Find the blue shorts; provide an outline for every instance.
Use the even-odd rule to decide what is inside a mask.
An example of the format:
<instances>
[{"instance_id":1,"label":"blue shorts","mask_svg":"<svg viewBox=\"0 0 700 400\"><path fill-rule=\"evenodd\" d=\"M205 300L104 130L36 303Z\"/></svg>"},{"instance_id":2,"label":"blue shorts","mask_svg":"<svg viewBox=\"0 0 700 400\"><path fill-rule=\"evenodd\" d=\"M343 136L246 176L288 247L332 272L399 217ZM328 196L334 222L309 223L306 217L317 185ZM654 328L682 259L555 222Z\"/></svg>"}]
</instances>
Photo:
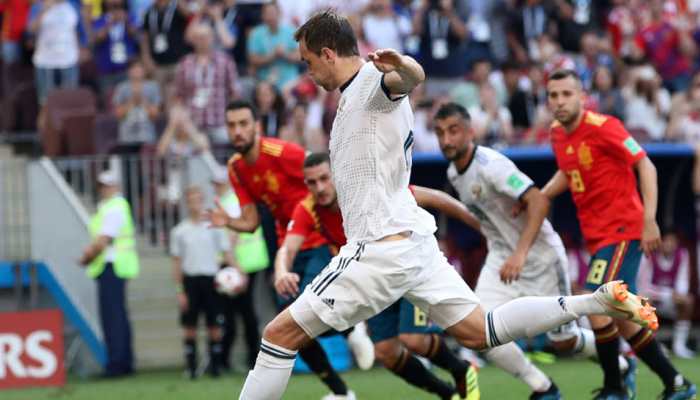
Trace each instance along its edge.
<instances>
[{"instance_id":1,"label":"blue shorts","mask_svg":"<svg viewBox=\"0 0 700 400\"><path fill-rule=\"evenodd\" d=\"M408 301L402 298L378 314L368 320L367 323L371 340L375 343L396 337L400 334L407 333L427 334L432 333L439 333L443 331L428 319L427 314Z\"/></svg>"},{"instance_id":2,"label":"blue shorts","mask_svg":"<svg viewBox=\"0 0 700 400\"><path fill-rule=\"evenodd\" d=\"M589 290L594 291L600 286L608 282L616 280L622 280L628 285L628 289L633 293L637 293L636 281L642 255L639 239L631 241L623 241L603 247L593 255L589 264L589 268L585 286Z\"/></svg>"},{"instance_id":3,"label":"blue shorts","mask_svg":"<svg viewBox=\"0 0 700 400\"><path fill-rule=\"evenodd\" d=\"M292 268L292 272L296 273L300 276L299 289L299 294L303 293L307 285L311 283L314 278L330 263L332 257L329 246L323 245L316 248L300 251L296 256ZM284 309L292 303L296 297L285 299L277 295L277 303L280 310Z\"/></svg>"}]
</instances>

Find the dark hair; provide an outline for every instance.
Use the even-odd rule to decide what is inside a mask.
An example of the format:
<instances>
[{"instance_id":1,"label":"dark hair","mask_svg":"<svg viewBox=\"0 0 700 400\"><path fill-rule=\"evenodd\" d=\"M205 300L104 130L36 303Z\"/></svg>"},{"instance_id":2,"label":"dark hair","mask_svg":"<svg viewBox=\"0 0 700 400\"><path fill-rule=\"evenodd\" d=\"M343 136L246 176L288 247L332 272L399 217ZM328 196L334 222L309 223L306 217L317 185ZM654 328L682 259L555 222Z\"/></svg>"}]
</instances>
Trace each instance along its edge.
<instances>
[{"instance_id":1,"label":"dark hair","mask_svg":"<svg viewBox=\"0 0 700 400\"><path fill-rule=\"evenodd\" d=\"M445 119L449 117L454 115L458 115L467 121L472 120L467 110L461 105L457 103L453 102L448 102L439 107L433 119L440 120Z\"/></svg>"},{"instance_id":2,"label":"dark hair","mask_svg":"<svg viewBox=\"0 0 700 400\"><path fill-rule=\"evenodd\" d=\"M317 153L312 153L306 156L303 166L305 168L313 167L325 163L330 163L330 158L328 152L315 152Z\"/></svg>"},{"instance_id":3,"label":"dark hair","mask_svg":"<svg viewBox=\"0 0 700 400\"><path fill-rule=\"evenodd\" d=\"M555 70L551 75L550 73L548 80L561 80L565 79L569 77L573 78L577 82L581 83L581 79L579 75L574 70L568 69L557 69L559 70Z\"/></svg>"},{"instance_id":4,"label":"dark hair","mask_svg":"<svg viewBox=\"0 0 700 400\"><path fill-rule=\"evenodd\" d=\"M334 51L341 57L359 56L356 36L347 18L340 16L331 10L326 10L315 14L300 27L294 34L294 38L297 42L304 41L308 49L317 55L321 53L322 48L326 47Z\"/></svg>"},{"instance_id":5,"label":"dark hair","mask_svg":"<svg viewBox=\"0 0 700 400\"><path fill-rule=\"evenodd\" d=\"M258 113L256 108L251 102L244 100L236 100L229 102L226 108L226 112L234 110L243 109L249 109L251 112L254 120L258 121Z\"/></svg>"}]
</instances>

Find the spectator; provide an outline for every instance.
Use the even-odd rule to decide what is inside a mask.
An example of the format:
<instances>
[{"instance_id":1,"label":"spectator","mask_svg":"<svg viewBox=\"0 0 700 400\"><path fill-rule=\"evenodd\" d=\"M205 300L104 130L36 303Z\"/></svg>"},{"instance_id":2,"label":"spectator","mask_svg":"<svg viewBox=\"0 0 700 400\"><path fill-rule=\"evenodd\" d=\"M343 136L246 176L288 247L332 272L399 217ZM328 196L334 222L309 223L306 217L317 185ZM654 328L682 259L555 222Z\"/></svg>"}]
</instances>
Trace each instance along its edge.
<instances>
[{"instance_id":1,"label":"spectator","mask_svg":"<svg viewBox=\"0 0 700 400\"><path fill-rule=\"evenodd\" d=\"M216 290L215 277L219 269L219 257L223 253L224 265L234 266L230 251L231 245L229 237L224 229L211 229L204 213L204 196L200 187L189 187L186 192L186 204L189 216L171 230L170 249L173 266L173 277L175 282L180 315L180 321L184 331L184 352L187 369L187 377L194 380L197 376L197 328L199 316L203 314L206 319L207 333L209 348L209 373L214 377L219 377L222 360L222 326L224 319L223 300Z\"/></svg>"},{"instance_id":2,"label":"spectator","mask_svg":"<svg viewBox=\"0 0 700 400\"><path fill-rule=\"evenodd\" d=\"M286 125L281 129L280 138L285 141L295 143L304 148L308 148L306 143L307 129L306 123L307 121L307 104L302 102L297 102L292 108L290 112L290 117Z\"/></svg>"},{"instance_id":3,"label":"spectator","mask_svg":"<svg viewBox=\"0 0 700 400\"><path fill-rule=\"evenodd\" d=\"M30 0L6 0L0 3L0 12L2 15L2 20L0 23L0 40L2 48L2 59L5 65L10 64L20 61L22 56L22 36L26 28L30 9Z\"/></svg>"},{"instance_id":4,"label":"spectator","mask_svg":"<svg viewBox=\"0 0 700 400\"><path fill-rule=\"evenodd\" d=\"M39 103L43 105L49 92L55 88L64 87L73 88L78 86L79 78L78 60L79 56L79 47L77 29L79 18L78 13L72 5L65 0L40 0L32 9L32 14L30 18L29 29L35 36L35 48L33 58L36 74L36 83ZM56 84L57 78L60 83Z\"/></svg>"},{"instance_id":5,"label":"spectator","mask_svg":"<svg viewBox=\"0 0 700 400\"><path fill-rule=\"evenodd\" d=\"M257 79L270 81L281 91L287 83L297 80L299 74L298 64L300 60L297 43L294 39L294 30L290 25L279 24L279 10L274 2L264 5L262 11L262 17L263 23L252 30L248 39L248 58L251 66L255 68Z\"/></svg>"},{"instance_id":6,"label":"spectator","mask_svg":"<svg viewBox=\"0 0 700 400\"><path fill-rule=\"evenodd\" d=\"M254 103L259 113L262 126L262 135L269 137L279 137L281 130L285 123L286 112L285 101L275 86L269 82L261 81L256 85L255 92Z\"/></svg>"},{"instance_id":7,"label":"spectator","mask_svg":"<svg viewBox=\"0 0 700 400\"><path fill-rule=\"evenodd\" d=\"M97 280L97 285L101 325L107 352L107 359L104 376L109 377L116 377L133 374L132 334L127 310L126 293L127 280L137 278L139 271L139 261L136 247L134 225L129 204L120 193L120 180L116 170L101 172L98 177L99 192L101 201L98 205L97 212L91 219L89 227L92 242L84 251L80 259L80 264L87 267L87 276Z\"/></svg>"},{"instance_id":8,"label":"spectator","mask_svg":"<svg viewBox=\"0 0 700 400\"><path fill-rule=\"evenodd\" d=\"M661 76L665 88L672 92L683 90L687 87L690 79L691 65L689 59L695 55L695 46L691 35L689 22L684 15L678 15L669 20L664 18L664 0L651 0L649 9L650 15L649 21L636 36L636 43L642 56L648 58Z\"/></svg>"},{"instance_id":9,"label":"spectator","mask_svg":"<svg viewBox=\"0 0 700 400\"><path fill-rule=\"evenodd\" d=\"M227 54L213 49L213 31L209 25L201 23L191 27L190 36L195 50L193 54L188 55L179 63L176 71L175 88L177 98L187 109L191 118L198 130L204 132L213 143L228 143L228 137L226 132L224 114L225 107L236 95L237 74L235 65Z\"/></svg>"},{"instance_id":10,"label":"spectator","mask_svg":"<svg viewBox=\"0 0 700 400\"><path fill-rule=\"evenodd\" d=\"M230 1L226 4L220 0L204 3L200 11L190 22L190 26L195 26L200 23L206 23L210 25L214 33L214 46L217 50L221 50L226 52L230 51L234 48L238 34L238 30L236 24L237 8L236 10L235 0Z\"/></svg>"},{"instance_id":11,"label":"spectator","mask_svg":"<svg viewBox=\"0 0 700 400\"><path fill-rule=\"evenodd\" d=\"M467 109L479 105L479 89L482 84L489 83L495 88L497 88L497 96L500 104L505 104L506 98L506 90L498 76L492 70L492 63L487 59L481 59L473 62L471 72L469 79L455 84L449 92L451 99Z\"/></svg>"},{"instance_id":12,"label":"spectator","mask_svg":"<svg viewBox=\"0 0 700 400\"><path fill-rule=\"evenodd\" d=\"M580 39L580 44L581 52L575 58L575 69L578 73L586 90L590 90L593 83L593 77L594 73L599 66L607 67L612 71L614 60L610 55L602 51L601 39L592 31L588 31L583 34Z\"/></svg>"},{"instance_id":13,"label":"spectator","mask_svg":"<svg viewBox=\"0 0 700 400\"><path fill-rule=\"evenodd\" d=\"M656 141L663 140L667 124L666 119L670 109L670 96L667 90L661 87L661 79L651 65L647 65L631 70L629 84L622 90L626 103L625 113L626 119L626 127L638 138Z\"/></svg>"},{"instance_id":14,"label":"spectator","mask_svg":"<svg viewBox=\"0 0 700 400\"><path fill-rule=\"evenodd\" d=\"M519 64L513 62L504 64L502 68L507 97L506 105L512 117L513 128L517 131L523 131L531 126L535 111L535 105L528 92L523 89L521 82L523 78Z\"/></svg>"},{"instance_id":15,"label":"spectator","mask_svg":"<svg viewBox=\"0 0 700 400\"><path fill-rule=\"evenodd\" d=\"M640 2L637 0L613 0L613 7L608 15L606 23L607 29L612 41L612 48L615 54L622 58L626 58L633 54L636 47L635 40L636 35L639 29L639 21L635 17L633 12L635 5L639 6L639 4L631 4Z\"/></svg>"},{"instance_id":16,"label":"spectator","mask_svg":"<svg viewBox=\"0 0 700 400\"><path fill-rule=\"evenodd\" d=\"M690 86L684 91L674 96L671 116L667 134L667 139L682 141L695 146L700 145L700 72L696 72L693 76Z\"/></svg>"},{"instance_id":17,"label":"spectator","mask_svg":"<svg viewBox=\"0 0 700 400\"><path fill-rule=\"evenodd\" d=\"M106 94L118 83L125 79L130 60L138 54L138 38L139 34L136 22L129 17L123 0L106 0L104 4L105 13L92 23L95 59L98 73L98 84L102 95Z\"/></svg>"},{"instance_id":18,"label":"spectator","mask_svg":"<svg viewBox=\"0 0 700 400\"><path fill-rule=\"evenodd\" d=\"M492 147L505 146L511 142L513 138L512 118L510 113L507 108L499 104L496 92L492 85L488 83L484 83L479 87L480 101L480 105L472 107L468 110L471 117L475 139L479 142Z\"/></svg>"},{"instance_id":19,"label":"spectator","mask_svg":"<svg viewBox=\"0 0 700 400\"><path fill-rule=\"evenodd\" d=\"M690 270L690 261L688 250L680 246L677 236L673 233L667 233L663 235L659 253L652 253L650 257L643 258L640 268L638 280L640 294L649 297L657 309L657 313L667 318L674 320L672 350L677 357L689 359L696 355L688 348L687 344L694 308L694 295L689 292Z\"/></svg>"},{"instance_id":20,"label":"spectator","mask_svg":"<svg viewBox=\"0 0 700 400\"><path fill-rule=\"evenodd\" d=\"M261 226L253 233L237 233L231 230L226 230L231 241L235 264L248 276L248 285L246 289L234 297L224 296L223 300L225 320L222 342L222 366L226 369L230 369L230 354L236 334L236 315L240 316L244 325L248 365L251 369L254 365L260 340L258 324L258 319L254 305L254 297L255 281L258 276L262 277L260 272L269 267L269 257ZM240 217L241 213L239 200L231 188L227 170L222 167L216 170L212 179L215 194L222 206L231 217Z\"/></svg>"},{"instance_id":21,"label":"spectator","mask_svg":"<svg viewBox=\"0 0 700 400\"><path fill-rule=\"evenodd\" d=\"M502 12L494 13L497 8L505 9L506 5L502 2L496 1L467 0L458 2L458 11L460 4L465 9L463 14L466 16L468 35L467 49L466 53L467 61L471 66L472 60L492 59L492 41L493 31L496 30L496 40L505 39L505 34L501 26L495 26L494 22L501 22L502 18L494 18L494 14L503 14ZM497 31L501 28L501 32Z\"/></svg>"},{"instance_id":22,"label":"spectator","mask_svg":"<svg viewBox=\"0 0 700 400\"><path fill-rule=\"evenodd\" d=\"M413 31L420 39L418 60L423 67L428 78L426 82L426 92L429 97L434 97L447 92L458 82L466 71L464 64L464 48L468 33L465 23L455 11L453 0L443 0L437 1L423 0L413 19Z\"/></svg>"},{"instance_id":23,"label":"spectator","mask_svg":"<svg viewBox=\"0 0 700 400\"><path fill-rule=\"evenodd\" d=\"M357 41L358 49L360 57L366 58L368 54L376 49L367 39L363 26L363 20L360 16L356 15L348 15L348 20L354 31Z\"/></svg>"},{"instance_id":24,"label":"spectator","mask_svg":"<svg viewBox=\"0 0 700 400\"><path fill-rule=\"evenodd\" d=\"M392 0L372 0L368 6L368 11L364 16L362 20L362 29L369 45L377 49L388 48L394 49L402 53L404 52L403 40L410 34L412 29L410 19L396 13L392 5Z\"/></svg>"},{"instance_id":25,"label":"spectator","mask_svg":"<svg viewBox=\"0 0 700 400\"><path fill-rule=\"evenodd\" d=\"M578 40L588 31L597 30L600 24L599 2L594 0L555 0L558 11L556 16L557 22L558 41L566 52L578 52L582 50L580 46L584 43Z\"/></svg>"},{"instance_id":26,"label":"spectator","mask_svg":"<svg viewBox=\"0 0 700 400\"><path fill-rule=\"evenodd\" d=\"M541 61L539 50L539 39L546 34L551 33L554 21L555 10L547 5L543 0L525 0L523 6L515 8L510 15L507 34L507 38L510 51L517 62L524 63L531 61Z\"/></svg>"},{"instance_id":27,"label":"spectator","mask_svg":"<svg viewBox=\"0 0 700 400\"><path fill-rule=\"evenodd\" d=\"M437 138L433 129L432 122L432 118L434 114L434 108L437 102L433 101L425 96L425 85L421 84L410 93L409 98L414 111L414 144L413 151L416 153L428 153L437 154L441 152Z\"/></svg>"},{"instance_id":28,"label":"spectator","mask_svg":"<svg viewBox=\"0 0 700 400\"><path fill-rule=\"evenodd\" d=\"M593 73L592 80L591 96L597 105L597 111L606 114L614 116L623 121L625 120L625 102L619 89L615 81L612 70L606 66L598 66Z\"/></svg>"},{"instance_id":29,"label":"spectator","mask_svg":"<svg viewBox=\"0 0 700 400\"><path fill-rule=\"evenodd\" d=\"M185 164L187 158L209 150L209 142L205 134L199 132L191 120L186 109L179 106L171 107L168 123L157 144L156 151L157 157L166 157L167 169L165 186L160 187L158 196L161 201L171 204L177 204L181 198Z\"/></svg>"},{"instance_id":30,"label":"spectator","mask_svg":"<svg viewBox=\"0 0 700 400\"><path fill-rule=\"evenodd\" d=\"M140 60L131 61L128 71L128 80L119 84L115 90L113 102L115 115L119 120L119 132L118 143L125 145L155 143L156 135L154 122L159 118L162 100L159 87L155 81L145 80L145 68Z\"/></svg>"},{"instance_id":31,"label":"spectator","mask_svg":"<svg viewBox=\"0 0 700 400\"><path fill-rule=\"evenodd\" d=\"M170 94L167 90L174 78L175 70L178 62L189 50L185 38L185 33L189 12L185 8L183 0L155 0L154 4L149 8L144 17L143 34L141 42L141 53L147 73L153 73L153 76L166 93L164 93L166 102L170 102Z\"/></svg>"}]
</instances>

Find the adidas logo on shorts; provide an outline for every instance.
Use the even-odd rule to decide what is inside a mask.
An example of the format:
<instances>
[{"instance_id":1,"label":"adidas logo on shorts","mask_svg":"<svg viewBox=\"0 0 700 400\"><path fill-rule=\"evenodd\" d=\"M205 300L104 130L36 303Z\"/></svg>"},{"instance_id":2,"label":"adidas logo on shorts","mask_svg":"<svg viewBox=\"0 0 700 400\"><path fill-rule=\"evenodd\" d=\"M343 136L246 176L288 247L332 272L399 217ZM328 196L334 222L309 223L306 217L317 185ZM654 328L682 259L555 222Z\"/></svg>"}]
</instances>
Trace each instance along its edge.
<instances>
[{"instance_id":1,"label":"adidas logo on shorts","mask_svg":"<svg viewBox=\"0 0 700 400\"><path fill-rule=\"evenodd\" d=\"M335 300L330 298L323 298L322 301L325 304L331 309L335 308L334 307L334 304Z\"/></svg>"}]
</instances>

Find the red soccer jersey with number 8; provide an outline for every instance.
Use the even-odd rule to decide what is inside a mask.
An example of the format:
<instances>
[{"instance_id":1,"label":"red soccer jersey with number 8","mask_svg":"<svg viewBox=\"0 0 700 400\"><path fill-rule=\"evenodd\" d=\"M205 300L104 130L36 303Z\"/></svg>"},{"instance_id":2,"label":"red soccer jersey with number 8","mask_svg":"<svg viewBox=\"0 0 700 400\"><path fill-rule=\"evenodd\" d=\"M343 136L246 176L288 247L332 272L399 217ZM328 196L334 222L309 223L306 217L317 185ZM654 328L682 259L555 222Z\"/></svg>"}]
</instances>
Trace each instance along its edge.
<instances>
[{"instance_id":1,"label":"red soccer jersey with number 8","mask_svg":"<svg viewBox=\"0 0 700 400\"><path fill-rule=\"evenodd\" d=\"M619 120L611 116L586 111L580 124L574 131L569 133L556 121L551 128L551 140L558 167L566 175L571 193L575 204L582 232L589 252L593 254L602 247L625 240L640 240L643 228L643 206L638 190L633 165L646 156L645 152L629 134Z\"/></svg>"}]
</instances>

